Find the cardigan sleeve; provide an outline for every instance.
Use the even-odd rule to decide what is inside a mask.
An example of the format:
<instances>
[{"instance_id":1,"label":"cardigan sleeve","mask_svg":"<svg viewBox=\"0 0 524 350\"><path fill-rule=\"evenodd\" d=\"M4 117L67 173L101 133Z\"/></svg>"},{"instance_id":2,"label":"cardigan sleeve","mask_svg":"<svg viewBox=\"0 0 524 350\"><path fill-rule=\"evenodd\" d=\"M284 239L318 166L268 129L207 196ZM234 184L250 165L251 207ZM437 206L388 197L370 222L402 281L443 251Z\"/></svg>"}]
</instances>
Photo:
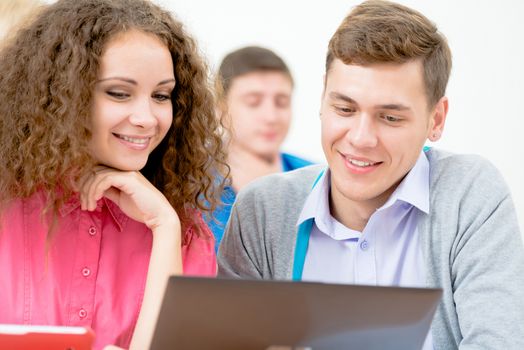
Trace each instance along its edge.
<instances>
[{"instance_id":1,"label":"cardigan sleeve","mask_svg":"<svg viewBox=\"0 0 524 350\"><path fill-rule=\"evenodd\" d=\"M236 203L234 204L228 224L218 252L218 276L232 278L251 278L262 279L262 273L257 262L256 255L252 250L253 245L249 243L254 241L259 236L256 223L249 222L254 215L249 215L245 218L242 217L241 213L254 213L254 203L244 196L239 196ZM245 228L248 224L248 229Z\"/></svg>"},{"instance_id":2,"label":"cardigan sleeve","mask_svg":"<svg viewBox=\"0 0 524 350\"><path fill-rule=\"evenodd\" d=\"M441 344L443 349L471 350L476 349L524 349L524 249L515 210L509 190L497 169L487 161L479 157L465 156L452 156L442 162L441 171L434 174L436 196L432 199L431 238L430 250L435 254L433 262L439 275L437 284L444 289L443 299L435 319L433 329L438 331L433 334L437 344Z\"/></svg>"},{"instance_id":3,"label":"cardigan sleeve","mask_svg":"<svg viewBox=\"0 0 524 350\"><path fill-rule=\"evenodd\" d=\"M510 196L506 195L499 201L492 204L492 210L481 210L473 221L465 228L456 246L451 265L453 292L462 338L458 349L524 349L524 252L515 212Z\"/></svg>"}]
</instances>

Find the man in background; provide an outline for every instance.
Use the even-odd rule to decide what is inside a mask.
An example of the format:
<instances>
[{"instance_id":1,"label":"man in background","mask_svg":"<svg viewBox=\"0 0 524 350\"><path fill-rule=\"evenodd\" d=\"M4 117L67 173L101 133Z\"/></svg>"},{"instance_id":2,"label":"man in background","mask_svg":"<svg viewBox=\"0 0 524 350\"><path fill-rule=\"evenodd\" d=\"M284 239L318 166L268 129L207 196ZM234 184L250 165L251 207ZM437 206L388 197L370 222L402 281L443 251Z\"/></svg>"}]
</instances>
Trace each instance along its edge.
<instances>
[{"instance_id":1,"label":"man in background","mask_svg":"<svg viewBox=\"0 0 524 350\"><path fill-rule=\"evenodd\" d=\"M289 69L283 59L267 48L249 46L230 52L221 62L217 78L217 87L219 103L218 110L219 116L225 126L228 144L228 161L232 181L225 189L222 195L222 204L213 214L214 218L208 218L207 222L215 236L217 250L220 243L237 192L255 179L265 175L293 170L312 163L292 154L282 152L281 147L288 132L292 116L292 104L293 80Z\"/></svg>"}]
</instances>

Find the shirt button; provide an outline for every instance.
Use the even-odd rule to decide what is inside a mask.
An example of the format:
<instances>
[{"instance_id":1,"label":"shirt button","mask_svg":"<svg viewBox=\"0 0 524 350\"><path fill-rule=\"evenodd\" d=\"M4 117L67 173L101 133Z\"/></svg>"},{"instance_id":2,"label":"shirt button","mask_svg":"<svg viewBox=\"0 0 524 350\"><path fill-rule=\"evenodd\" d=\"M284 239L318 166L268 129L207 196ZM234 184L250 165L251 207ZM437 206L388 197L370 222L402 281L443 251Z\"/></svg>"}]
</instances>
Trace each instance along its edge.
<instances>
[{"instance_id":1,"label":"shirt button","mask_svg":"<svg viewBox=\"0 0 524 350\"><path fill-rule=\"evenodd\" d=\"M90 270L89 268L83 268L82 270L82 274L84 277L88 277L89 276L91 271Z\"/></svg>"},{"instance_id":2,"label":"shirt button","mask_svg":"<svg viewBox=\"0 0 524 350\"><path fill-rule=\"evenodd\" d=\"M360 248L365 251L366 250L369 248L369 244L367 240L363 240L360 244Z\"/></svg>"},{"instance_id":3,"label":"shirt button","mask_svg":"<svg viewBox=\"0 0 524 350\"><path fill-rule=\"evenodd\" d=\"M97 231L97 229L93 226L91 226L88 231L89 235L93 236L96 235Z\"/></svg>"},{"instance_id":4,"label":"shirt button","mask_svg":"<svg viewBox=\"0 0 524 350\"><path fill-rule=\"evenodd\" d=\"M87 316L87 312L86 310L82 308L83 309L80 309L78 313L79 317L83 319L84 318Z\"/></svg>"}]
</instances>

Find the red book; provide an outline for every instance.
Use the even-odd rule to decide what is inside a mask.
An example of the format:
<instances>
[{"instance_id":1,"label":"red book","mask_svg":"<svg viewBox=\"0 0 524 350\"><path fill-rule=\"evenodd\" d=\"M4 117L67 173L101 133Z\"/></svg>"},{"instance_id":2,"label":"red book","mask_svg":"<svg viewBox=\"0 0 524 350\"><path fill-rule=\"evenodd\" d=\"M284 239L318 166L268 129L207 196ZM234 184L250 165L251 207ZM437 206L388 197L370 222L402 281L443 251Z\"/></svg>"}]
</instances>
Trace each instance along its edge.
<instances>
[{"instance_id":1,"label":"red book","mask_svg":"<svg viewBox=\"0 0 524 350\"><path fill-rule=\"evenodd\" d=\"M46 326L22 325L0 325L0 349L19 350L79 350L92 350L92 346L94 338L94 333L90 328L78 327Z\"/></svg>"}]
</instances>

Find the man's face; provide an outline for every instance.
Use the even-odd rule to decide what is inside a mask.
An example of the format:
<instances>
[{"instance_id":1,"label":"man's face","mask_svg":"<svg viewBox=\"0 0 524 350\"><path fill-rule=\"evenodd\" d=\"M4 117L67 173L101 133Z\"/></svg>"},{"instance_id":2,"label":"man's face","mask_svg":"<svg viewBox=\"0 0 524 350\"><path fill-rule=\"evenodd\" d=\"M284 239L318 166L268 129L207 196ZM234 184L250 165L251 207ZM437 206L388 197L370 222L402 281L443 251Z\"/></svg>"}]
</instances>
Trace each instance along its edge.
<instances>
[{"instance_id":1,"label":"man's face","mask_svg":"<svg viewBox=\"0 0 524 350\"><path fill-rule=\"evenodd\" d=\"M257 156L271 158L279 154L279 149L287 134L290 124L292 112L291 105L292 84L290 78L281 72L271 71L256 71L234 78L227 96L227 106L233 132L232 139L233 145Z\"/></svg>"},{"instance_id":2,"label":"man's face","mask_svg":"<svg viewBox=\"0 0 524 350\"><path fill-rule=\"evenodd\" d=\"M327 74L321 109L322 146L332 174L331 180L332 186L331 195L335 205L349 202L373 205L377 208L383 204L403 178L415 164L426 139L436 134L440 135L447 109L447 100L441 99L435 108L429 110L425 93L422 64L418 60L402 64L375 64L367 66L347 65L336 59Z\"/></svg>"}]
</instances>

